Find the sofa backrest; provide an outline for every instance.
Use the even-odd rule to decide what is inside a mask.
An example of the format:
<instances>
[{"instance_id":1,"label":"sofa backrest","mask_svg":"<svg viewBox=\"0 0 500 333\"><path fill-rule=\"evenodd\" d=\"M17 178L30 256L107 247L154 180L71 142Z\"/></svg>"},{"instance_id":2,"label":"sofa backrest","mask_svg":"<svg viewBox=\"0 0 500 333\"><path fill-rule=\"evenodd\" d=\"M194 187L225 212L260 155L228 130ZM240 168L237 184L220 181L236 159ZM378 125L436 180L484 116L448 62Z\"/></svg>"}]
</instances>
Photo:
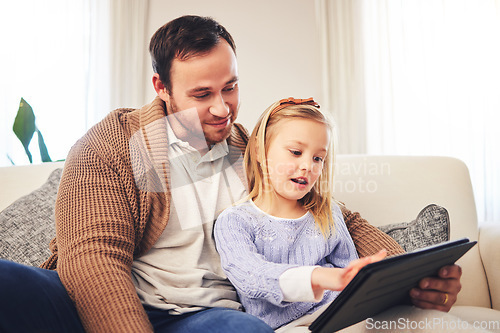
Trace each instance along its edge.
<instances>
[{"instance_id":1,"label":"sofa backrest","mask_svg":"<svg viewBox=\"0 0 500 333\"><path fill-rule=\"evenodd\" d=\"M0 167L0 211L22 196L28 194L42 185L46 182L50 174L54 169L63 167L65 162L50 162L46 163L18 166Z\"/></svg>"}]
</instances>

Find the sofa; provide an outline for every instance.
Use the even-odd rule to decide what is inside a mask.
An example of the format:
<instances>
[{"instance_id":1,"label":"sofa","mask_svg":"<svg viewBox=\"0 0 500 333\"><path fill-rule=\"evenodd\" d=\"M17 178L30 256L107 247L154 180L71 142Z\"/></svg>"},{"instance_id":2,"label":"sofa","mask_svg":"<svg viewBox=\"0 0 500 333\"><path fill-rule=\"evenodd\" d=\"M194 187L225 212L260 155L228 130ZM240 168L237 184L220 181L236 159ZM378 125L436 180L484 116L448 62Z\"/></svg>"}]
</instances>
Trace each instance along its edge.
<instances>
[{"instance_id":1,"label":"sofa","mask_svg":"<svg viewBox=\"0 0 500 333\"><path fill-rule=\"evenodd\" d=\"M478 224L475 203L468 169L464 163L455 158L432 156L393 156L337 155L335 166L335 197L350 209L360 212L363 217L402 243L416 239L425 239L430 244L444 240L466 237L479 243L457 262L463 269L462 290L451 312L468 321L487 321L500 326L500 248L500 224ZM55 234L54 219L54 206L59 180L65 162L54 162L36 165L0 167L0 257L30 265L39 265L49 255L48 244ZM417 217L424 207L428 207L429 203L433 207L444 207L447 212L446 220L440 219L438 225L419 224ZM405 249L413 250L407 243Z\"/></svg>"}]
</instances>

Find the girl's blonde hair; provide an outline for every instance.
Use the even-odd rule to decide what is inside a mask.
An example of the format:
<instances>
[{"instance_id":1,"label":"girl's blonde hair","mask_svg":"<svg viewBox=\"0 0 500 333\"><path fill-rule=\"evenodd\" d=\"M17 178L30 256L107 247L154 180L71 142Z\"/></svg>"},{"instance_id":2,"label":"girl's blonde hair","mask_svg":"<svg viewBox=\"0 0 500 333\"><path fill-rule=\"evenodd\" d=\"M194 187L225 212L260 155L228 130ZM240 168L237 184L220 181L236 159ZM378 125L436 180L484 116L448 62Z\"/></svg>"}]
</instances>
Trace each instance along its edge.
<instances>
[{"instance_id":1,"label":"girl's blonde hair","mask_svg":"<svg viewBox=\"0 0 500 333\"><path fill-rule=\"evenodd\" d=\"M250 137L244 156L244 163L249 189L249 198L253 200L258 197L263 197L264 191L268 189L274 192L269 179L269 172L267 162L267 155L269 144L276 133L275 127L281 121L287 119L304 119L316 121L325 125L330 133L330 140L327 154L324 160L322 172L311 190L299 201L305 208L311 212L319 229L326 237L334 233L334 221L332 213L333 189L334 149L335 134L333 121L319 110L319 106L312 99L304 100L297 100L290 98L273 103L266 109L259 119Z\"/></svg>"}]
</instances>

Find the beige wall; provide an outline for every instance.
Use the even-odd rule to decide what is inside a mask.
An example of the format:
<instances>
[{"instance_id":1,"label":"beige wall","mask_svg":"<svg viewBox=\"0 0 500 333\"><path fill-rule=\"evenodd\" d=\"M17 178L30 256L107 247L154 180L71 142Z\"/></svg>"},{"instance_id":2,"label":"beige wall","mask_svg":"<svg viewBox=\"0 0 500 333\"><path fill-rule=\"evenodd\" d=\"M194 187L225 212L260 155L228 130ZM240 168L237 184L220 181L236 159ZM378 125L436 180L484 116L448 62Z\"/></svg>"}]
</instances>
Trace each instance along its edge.
<instances>
[{"instance_id":1,"label":"beige wall","mask_svg":"<svg viewBox=\"0 0 500 333\"><path fill-rule=\"evenodd\" d=\"M213 17L229 30L236 42L239 67L241 98L241 106L238 121L251 130L260 114L275 100L291 96L302 98L314 97L321 103L320 47L315 14L314 0L255 0L251 1L217 0L185 0L181 1L161 0L150 0L147 35L148 42L154 32L167 21L182 15L193 14ZM146 96L150 101L155 95L151 82L152 71L148 54L145 66Z\"/></svg>"}]
</instances>

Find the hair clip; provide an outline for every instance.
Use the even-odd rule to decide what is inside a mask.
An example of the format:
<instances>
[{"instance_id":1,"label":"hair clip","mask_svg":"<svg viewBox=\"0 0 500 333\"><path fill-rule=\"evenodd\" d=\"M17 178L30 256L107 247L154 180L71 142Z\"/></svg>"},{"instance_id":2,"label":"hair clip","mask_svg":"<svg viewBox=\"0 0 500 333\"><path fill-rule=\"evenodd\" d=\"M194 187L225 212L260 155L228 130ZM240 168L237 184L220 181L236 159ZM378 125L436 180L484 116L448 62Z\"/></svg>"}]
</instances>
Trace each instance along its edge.
<instances>
[{"instance_id":1,"label":"hair clip","mask_svg":"<svg viewBox=\"0 0 500 333\"><path fill-rule=\"evenodd\" d=\"M280 110L288 106L293 105L311 105L320 108L320 106L317 102L316 103L312 97L307 99L296 99L292 97L288 97L290 98L280 100L278 105L271 111L270 116Z\"/></svg>"}]
</instances>

